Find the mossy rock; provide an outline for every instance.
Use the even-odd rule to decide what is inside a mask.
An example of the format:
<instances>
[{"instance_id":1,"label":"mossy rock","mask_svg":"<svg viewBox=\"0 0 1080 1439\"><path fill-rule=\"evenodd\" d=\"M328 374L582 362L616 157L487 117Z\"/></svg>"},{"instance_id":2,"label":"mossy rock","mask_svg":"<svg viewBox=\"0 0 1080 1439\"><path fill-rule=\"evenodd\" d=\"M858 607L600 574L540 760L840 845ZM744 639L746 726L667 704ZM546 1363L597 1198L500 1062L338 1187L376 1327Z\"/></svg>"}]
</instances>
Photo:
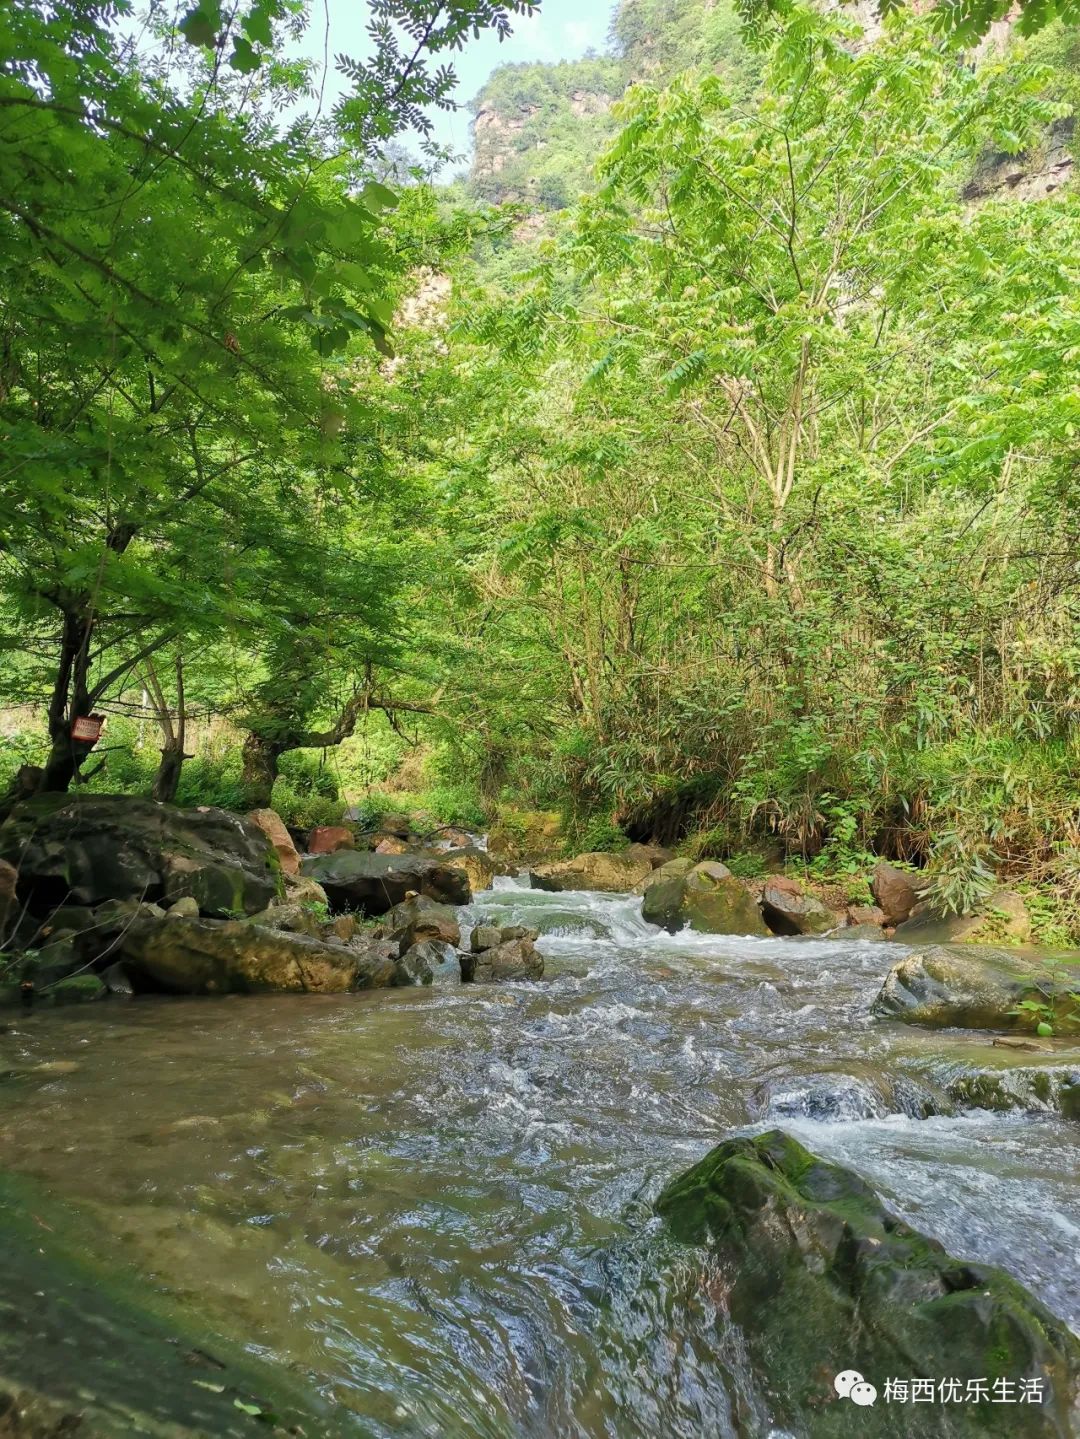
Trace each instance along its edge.
<instances>
[{"instance_id":1,"label":"mossy rock","mask_svg":"<svg viewBox=\"0 0 1080 1439\"><path fill-rule=\"evenodd\" d=\"M694 862L687 858L676 858L663 864L652 872L644 881L642 901L642 917L646 922L657 925L676 934L686 922L683 907L684 883L687 876L694 867Z\"/></svg>"},{"instance_id":2,"label":"mossy rock","mask_svg":"<svg viewBox=\"0 0 1080 1439\"><path fill-rule=\"evenodd\" d=\"M1033 1032L1043 1017L1067 1031L1078 1005L1072 997L1080 988L1080 955L1067 956L1020 954L1015 949L962 945L936 945L910 953L893 965L871 1009L878 1018L890 1018L924 1026ZM1024 1007L1033 1001L1048 1006L1044 1012Z\"/></svg>"},{"instance_id":3,"label":"mossy rock","mask_svg":"<svg viewBox=\"0 0 1080 1439\"><path fill-rule=\"evenodd\" d=\"M763 919L758 904L748 889L721 864L709 860L696 865L688 872L683 881L683 914L691 929L700 932L723 935L768 936L770 932Z\"/></svg>"},{"instance_id":4,"label":"mossy rock","mask_svg":"<svg viewBox=\"0 0 1080 1439\"><path fill-rule=\"evenodd\" d=\"M265 834L253 822L212 806L188 810L130 796L81 794L42 794L16 805L0 828L0 855L19 865L19 891L34 916L51 913L57 904L97 905L106 900L135 901L195 897L203 913L220 916L258 912L282 893L281 865Z\"/></svg>"},{"instance_id":5,"label":"mossy rock","mask_svg":"<svg viewBox=\"0 0 1080 1439\"><path fill-rule=\"evenodd\" d=\"M1070 1330L1010 1276L991 1266L961 1261L887 1211L867 1184L852 1172L819 1159L781 1131L727 1141L666 1188L656 1206L680 1241L712 1247L723 1269L730 1316L744 1333L752 1361L767 1387L773 1422L814 1439L854 1436L1020 1436L1067 1439L1080 1424L1080 1344ZM909 1404L881 1402L869 1410L840 1399L831 1384L836 1374L855 1368L883 1395L886 1378L981 1380L1041 1380L1042 1404L927 1404L914 1414Z\"/></svg>"},{"instance_id":6,"label":"mossy rock","mask_svg":"<svg viewBox=\"0 0 1080 1439\"><path fill-rule=\"evenodd\" d=\"M123 938L118 953L136 989L185 994L265 993L269 992L340 993L363 988L384 987L393 983L393 965L372 945L370 950L241 921L202 920L166 917L162 920L135 923Z\"/></svg>"}]
</instances>

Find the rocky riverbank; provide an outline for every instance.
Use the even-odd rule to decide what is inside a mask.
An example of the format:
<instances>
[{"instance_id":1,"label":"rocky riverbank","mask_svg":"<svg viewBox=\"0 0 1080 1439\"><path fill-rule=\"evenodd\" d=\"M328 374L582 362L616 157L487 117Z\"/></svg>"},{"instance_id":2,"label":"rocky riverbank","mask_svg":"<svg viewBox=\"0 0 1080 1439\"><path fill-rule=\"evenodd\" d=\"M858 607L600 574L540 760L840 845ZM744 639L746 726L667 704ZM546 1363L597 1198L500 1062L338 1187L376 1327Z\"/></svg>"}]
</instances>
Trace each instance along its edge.
<instances>
[{"instance_id":1,"label":"rocky riverbank","mask_svg":"<svg viewBox=\"0 0 1080 1439\"><path fill-rule=\"evenodd\" d=\"M411 833L407 820L391 817L384 829L366 835L344 826L317 829L297 842L272 810L239 816L211 808L186 810L123 796L43 796L19 804L0 828L0 1002L55 1006L135 993L204 994L283 992L332 993L448 982L477 983L544 972L532 934L515 932L459 952L460 931L450 906L467 905L476 887L490 885L496 867L472 837L458 832L435 839Z\"/></svg>"}]
</instances>

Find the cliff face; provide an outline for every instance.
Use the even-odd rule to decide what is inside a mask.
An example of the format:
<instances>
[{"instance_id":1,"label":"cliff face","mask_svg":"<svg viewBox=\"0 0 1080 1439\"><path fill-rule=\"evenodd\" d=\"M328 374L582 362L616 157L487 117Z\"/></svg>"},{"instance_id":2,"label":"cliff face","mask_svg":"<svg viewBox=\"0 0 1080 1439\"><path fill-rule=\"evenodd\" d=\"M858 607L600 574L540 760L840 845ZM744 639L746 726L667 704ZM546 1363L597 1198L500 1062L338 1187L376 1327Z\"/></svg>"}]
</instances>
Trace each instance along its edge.
<instances>
[{"instance_id":1,"label":"cliff face","mask_svg":"<svg viewBox=\"0 0 1080 1439\"><path fill-rule=\"evenodd\" d=\"M618 129L611 107L630 83L641 80L655 85L690 67L708 67L724 75L735 99L749 97L760 73L761 57L743 46L734 0L618 0L612 16L608 54L571 62L506 65L496 70L473 103L475 153L467 183L474 199L489 203L513 202L528 207L532 221L523 227L523 240L543 230L542 213L564 209L592 187L594 162ZM1034 199L1050 194L1072 178L1075 142L1073 121L1057 122L1039 149L1019 156L987 155L963 192L974 203L1006 190ZM1041 58L1061 77L1061 94L1080 105L1080 44L1060 37L1040 40ZM863 27L865 44L880 34L879 0L850 0L842 5L846 16ZM998 48L1008 42L1010 25L995 25L980 49ZM818 0L822 5L837 7L843 0ZM928 0L910 0L922 8Z\"/></svg>"},{"instance_id":2,"label":"cliff face","mask_svg":"<svg viewBox=\"0 0 1080 1439\"><path fill-rule=\"evenodd\" d=\"M613 12L608 54L572 62L507 65L496 70L473 103L475 154L468 182L474 197L490 202L514 201L538 210L558 210L572 203L590 184L592 165L617 127L610 113L613 103L634 80L658 81L692 65L723 63L727 52L742 51L733 0L619 0Z\"/></svg>"},{"instance_id":3,"label":"cliff face","mask_svg":"<svg viewBox=\"0 0 1080 1439\"><path fill-rule=\"evenodd\" d=\"M609 109L625 84L619 63L612 57L551 65L507 65L496 71L474 103L474 158L468 182L475 197L490 202L515 201L542 210L562 209L587 187L592 160L614 129Z\"/></svg>"}]
</instances>

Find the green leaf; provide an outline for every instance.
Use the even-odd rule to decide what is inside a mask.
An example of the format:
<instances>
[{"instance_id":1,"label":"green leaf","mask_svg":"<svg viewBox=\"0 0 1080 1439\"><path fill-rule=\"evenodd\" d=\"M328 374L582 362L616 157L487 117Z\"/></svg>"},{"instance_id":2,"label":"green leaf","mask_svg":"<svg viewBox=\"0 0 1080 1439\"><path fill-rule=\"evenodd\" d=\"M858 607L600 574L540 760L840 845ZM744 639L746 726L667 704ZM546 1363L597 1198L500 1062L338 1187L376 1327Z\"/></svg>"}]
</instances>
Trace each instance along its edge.
<instances>
[{"instance_id":1,"label":"green leaf","mask_svg":"<svg viewBox=\"0 0 1080 1439\"><path fill-rule=\"evenodd\" d=\"M363 188L361 192L361 199L367 204L380 209L395 209L399 203L399 196L393 191L376 181L369 181Z\"/></svg>"},{"instance_id":2,"label":"green leaf","mask_svg":"<svg viewBox=\"0 0 1080 1439\"><path fill-rule=\"evenodd\" d=\"M178 27L188 43L200 47L213 47L222 23L220 0L201 0L200 4L187 12Z\"/></svg>"},{"instance_id":3,"label":"green leaf","mask_svg":"<svg viewBox=\"0 0 1080 1439\"><path fill-rule=\"evenodd\" d=\"M242 36L234 36L233 51L228 62L231 67L241 73L248 74L260 68L261 60L249 41Z\"/></svg>"},{"instance_id":4,"label":"green leaf","mask_svg":"<svg viewBox=\"0 0 1080 1439\"><path fill-rule=\"evenodd\" d=\"M270 7L267 3L257 3L242 21L242 28L252 43L269 46L273 43Z\"/></svg>"}]
</instances>

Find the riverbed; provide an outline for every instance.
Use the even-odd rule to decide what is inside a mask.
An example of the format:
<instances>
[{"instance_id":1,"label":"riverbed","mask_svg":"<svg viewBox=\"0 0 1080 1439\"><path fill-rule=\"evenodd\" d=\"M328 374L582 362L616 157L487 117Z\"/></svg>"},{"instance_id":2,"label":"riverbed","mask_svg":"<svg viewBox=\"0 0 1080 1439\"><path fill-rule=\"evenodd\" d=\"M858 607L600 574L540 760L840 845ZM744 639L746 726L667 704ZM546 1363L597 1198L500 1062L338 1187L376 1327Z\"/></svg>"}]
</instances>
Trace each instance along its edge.
<instances>
[{"instance_id":1,"label":"riverbed","mask_svg":"<svg viewBox=\"0 0 1080 1439\"><path fill-rule=\"evenodd\" d=\"M149 998L11 1018L1 1038L3 1164L94 1216L102 1259L134 1270L258 1354L299 1371L356 1417L357 1435L650 1439L775 1433L739 1336L722 1323L722 1286L704 1254L674 1245L650 1208L662 1185L735 1130L782 1125L819 1154L858 1169L896 1210L961 1256L1001 1263L1080 1332L1080 1128L1057 1115L1055 1085L1080 1070L1080 1051L1057 1046L1044 1056L992 1047L989 1035L936 1034L869 1019L869 1007L899 946L872 942L666 935L644 924L632 896L541 893L504 879L462 913L464 921L537 926L548 974L543 983L391 990L351 996L176 1000ZM995 1112L972 1104L992 1094Z\"/></svg>"}]
</instances>

